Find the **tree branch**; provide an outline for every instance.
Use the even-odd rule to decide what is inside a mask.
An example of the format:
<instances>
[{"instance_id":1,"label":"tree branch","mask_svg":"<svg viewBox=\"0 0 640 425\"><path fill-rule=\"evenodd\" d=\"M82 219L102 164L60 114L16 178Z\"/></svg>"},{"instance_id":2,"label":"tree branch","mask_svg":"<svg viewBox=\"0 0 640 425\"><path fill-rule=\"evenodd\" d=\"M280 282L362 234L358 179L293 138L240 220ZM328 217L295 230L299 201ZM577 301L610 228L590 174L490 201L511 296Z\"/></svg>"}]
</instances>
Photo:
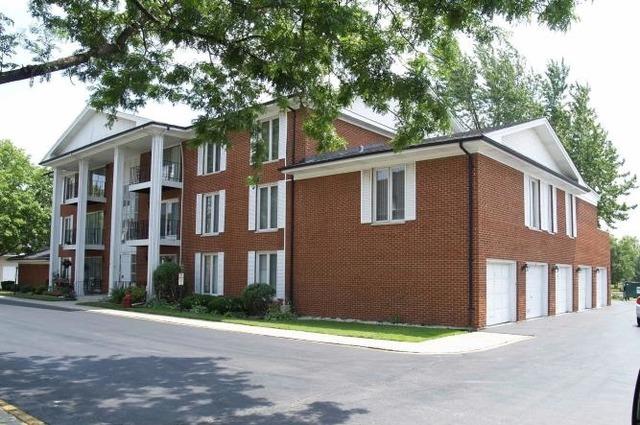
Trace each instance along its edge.
<instances>
[{"instance_id":1,"label":"tree branch","mask_svg":"<svg viewBox=\"0 0 640 425\"><path fill-rule=\"evenodd\" d=\"M0 85L7 83L38 77L54 72L71 68L88 62L93 58L105 58L121 52L125 50L127 41L136 31L136 27L130 26L124 29L116 38L114 43L109 43L95 49L90 49L84 52L77 53L69 56L38 64L28 65L18 68L0 72Z\"/></svg>"}]
</instances>

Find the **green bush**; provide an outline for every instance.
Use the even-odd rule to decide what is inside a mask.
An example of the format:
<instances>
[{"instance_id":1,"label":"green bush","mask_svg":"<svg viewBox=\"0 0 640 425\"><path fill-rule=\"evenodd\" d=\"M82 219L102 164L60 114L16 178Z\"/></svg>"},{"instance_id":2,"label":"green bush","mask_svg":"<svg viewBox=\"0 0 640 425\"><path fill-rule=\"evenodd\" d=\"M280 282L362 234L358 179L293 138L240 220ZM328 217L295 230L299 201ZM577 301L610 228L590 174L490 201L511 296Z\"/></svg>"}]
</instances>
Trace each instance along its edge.
<instances>
[{"instance_id":1,"label":"green bush","mask_svg":"<svg viewBox=\"0 0 640 425\"><path fill-rule=\"evenodd\" d=\"M222 296L211 297L207 305L208 312L215 314L222 315L228 312L231 304L229 298Z\"/></svg>"},{"instance_id":2,"label":"green bush","mask_svg":"<svg viewBox=\"0 0 640 425\"><path fill-rule=\"evenodd\" d=\"M242 299L245 312L252 316L263 316L273 301L273 298L275 294L275 289L268 284L262 283L258 283L247 286L242 293Z\"/></svg>"},{"instance_id":3,"label":"green bush","mask_svg":"<svg viewBox=\"0 0 640 425\"><path fill-rule=\"evenodd\" d=\"M33 289L33 293L37 295L40 295L45 293L48 292L48 287L46 286L38 286L34 288Z\"/></svg>"},{"instance_id":4,"label":"green bush","mask_svg":"<svg viewBox=\"0 0 640 425\"><path fill-rule=\"evenodd\" d=\"M285 307L287 306L282 306L278 303L272 303L269 307L264 317L265 320L272 321L285 321L296 320L296 315L289 309Z\"/></svg>"},{"instance_id":5,"label":"green bush","mask_svg":"<svg viewBox=\"0 0 640 425\"><path fill-rule=\"evenodd\" d=\"M180 310L185 311L190 311L193 307L197 306L201 306L206 308L212 296L200 294L193 294L183 298L178 302L178 306Z\"/></svg>"},{"instance_id":6,"label":"green bush","mask_svg":"<svg viewBox=\"0 0 640 425\"><path fill-rule=\"evenodd\" d=\"M15 283L14 281L6 280L8 281L4 281L0 282L0 289L2 289L4 291L14 291L15 289Z\"/></svg>"},{"instance_id":7,"label":"green bush","mask_svg":"<svg viewBox=\"0 0 640 425\"><path fill-rule=\"evenodd\" d=\"M202 305L194 305L189 311L192 313L203 314L207 313L208 311L207 307Z\"/></svg>"},{"instance_id":8,"label":"green bush","mask_svg":"<svg viewBox=\"0 0 640 425\"><path fill-rule=\"evenodd\" d=\"M231 298L227 298L229 304L228 308L228 312L233 313L244 313L244 306L243 299L239 297L229 297Z\"/></svg>"},{"instance_id":9,"label":"green bush","mask_svg":"<svg viewBox=\"0 0 640 425\"><path fill-rule=\"evenodd\" d=\"M31 287L27 286L18 285L18 292L23 293L29 293L33 292L33 289Z\"/></svg>"},{"instance_id":10,"label":"green bush","mask_svg":"<svg viewBox=\"0 0 640 425\"><path fill-rule=\"evenodd\" d=\"M181 271L181 267L177 264L173 262L166 262L159 265L153 273L153 280L158 298L165 300L169 302L174 302L178 301L179 295L178 276Z\"/></svg>"},{"instance_id":11,"label":"green bush","mask_svg":"<svg viewBox=\"0 0 640 425\"><path fill-rule=\"evenodd\" d=\"M114 288L111 290L111 294L109 300L111 303L118 304L122 304L122 302L126 293L126 288L122 287L123 288Z\"/></svg>"},{"instance_id":12,"label":"green bush","mask_svg":"<svg viewBox=\"0 0 640 425\"><path fill-rule=\"evenodd\" d=\"M130 294L131 294L131 302L135 304L138 303L142 303L145 301L146 297L146 289L147 288L143 287L131 286L133 287L128 288L126 292Z\"/></svg>"}]
</instances>

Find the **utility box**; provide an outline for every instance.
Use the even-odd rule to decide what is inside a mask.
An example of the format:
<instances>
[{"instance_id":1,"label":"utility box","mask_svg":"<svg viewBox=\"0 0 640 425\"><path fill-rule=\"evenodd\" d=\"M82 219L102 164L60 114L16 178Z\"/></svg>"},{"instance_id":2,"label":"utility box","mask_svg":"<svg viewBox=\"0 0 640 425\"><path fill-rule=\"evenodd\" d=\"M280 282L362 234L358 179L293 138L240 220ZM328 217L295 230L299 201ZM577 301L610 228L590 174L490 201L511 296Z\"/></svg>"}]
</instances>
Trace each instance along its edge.
<instances>
[{"instance_id":1,"label":"utility box","mask_svg":"<svg viewBox=\"0 0 640 425\"><path fill-rule=\"evenodd\" d=\"M640 282L625 282L623 286L623 296L625 300L629 300L628 299L640 297Z\"/></svg>"}]
</instances>

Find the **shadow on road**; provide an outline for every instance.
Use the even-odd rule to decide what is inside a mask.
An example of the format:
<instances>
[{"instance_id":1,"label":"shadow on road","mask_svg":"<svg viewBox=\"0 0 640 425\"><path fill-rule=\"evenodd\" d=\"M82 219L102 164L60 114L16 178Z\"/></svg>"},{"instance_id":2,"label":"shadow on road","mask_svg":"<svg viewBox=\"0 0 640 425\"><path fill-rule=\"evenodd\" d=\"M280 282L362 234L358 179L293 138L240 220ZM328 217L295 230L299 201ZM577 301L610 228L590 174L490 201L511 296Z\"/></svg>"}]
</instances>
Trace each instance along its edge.
<instances>
[{"instance_id":1,"label":"shadow on road","mask_svg":"<svg viewBox=\"0 0 640 425\"><path fill-rule=\"evenodd\" d=\"M51 304L43 304L25 301L21 301L13 299L1 298L0 300L0 304L22 307L50 310L66 312L70 312L83 311L82 309L58 306ZM56 303L53 300L52 303Z\"/></svg>"},{"instance_id":2,"label":"shadow on road","mask_svg":"<svg viewBox=\"0 0 640 425\"><path fill-rule=\"evenodd\" d=\"M317 401L287 412L287 406L277 406L266 398L252 395L251 391L264 393L264 386L251 384L249 372L233 370L221 365L228 359L221 357L216 358L122 357L71 356L59 357L35 356L24 358L14 356L10 353L0 353L0 397L19 406L31 414L52 425L63 424L253 424L331 425L344 423L354 415L369 413L364 409L343 409L337 402Z\"/></svg>"}]
</instances>

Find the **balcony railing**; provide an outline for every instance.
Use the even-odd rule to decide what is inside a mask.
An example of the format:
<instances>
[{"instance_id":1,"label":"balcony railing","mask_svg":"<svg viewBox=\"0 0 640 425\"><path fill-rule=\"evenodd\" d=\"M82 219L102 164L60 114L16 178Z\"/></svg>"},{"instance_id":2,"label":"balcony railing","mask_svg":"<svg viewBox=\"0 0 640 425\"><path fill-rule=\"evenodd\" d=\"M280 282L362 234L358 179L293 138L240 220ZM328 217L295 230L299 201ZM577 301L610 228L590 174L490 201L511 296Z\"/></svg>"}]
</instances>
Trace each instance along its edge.
<instances>
[{"instance_id":1,"label":"balcony railing","mask_svg":"<svg viewBox=\"0 0 640 425\"><path fill-rule=\"evenodd\" d=\"M180 240L180 219L172 219L161 216L161 239L167 239Z\"/></svg>"},{"instance_id":2,"label":"balcony railing","mask_svg":"<svg viewBox=\"0 0 640 425\"><path fill-rule=\"evenodd\" d=\"M181 163L177 162L167 161L163 161L163 166L162 175L163 181L180 182L181 180Z\"/></svg>"},{"instance_id":3,"label":"balcony railing","mask_svg":"<svg viewBox=\"0 0 640 425\"><path fill-rule=\"evenodd\" d=\"M62 241L63 239L63 245L75 245L76 241L76 233L75 229L64 229L63 232L63 236Z\"/></svg>"},{"instance_id":4,"label":"balcony railing","mask_svg":"<svg viewBox=\"0 0 640 425\"><path fill-rule=\"evenodd\" d=\"M85 243L88 245L103 245L103 227L86 227L86 239Z\"/></svg>"},{"instance_id":5,"label":"balcony railing","mask_svg":"<svg viewBox=\"0 0 640 425\"><path fill-rule=\"evenodd\" d=\"M150 169L147 167L142 167L138 165L130 168L129 183L132 185L140 183L147 182L150 180Z\"/></svg>"},{"instance_id":6,"label":"balcony railing","mask_svg":"<svg viewBox=\"0 0 640 425\"><path fill-rule=\"evenodd\" d=\"M141 240L148 239L148 220L139 220L131 219L129 220L125 220L123 225L124 225L125 240Z\"/></svg>"}]
</instances>

